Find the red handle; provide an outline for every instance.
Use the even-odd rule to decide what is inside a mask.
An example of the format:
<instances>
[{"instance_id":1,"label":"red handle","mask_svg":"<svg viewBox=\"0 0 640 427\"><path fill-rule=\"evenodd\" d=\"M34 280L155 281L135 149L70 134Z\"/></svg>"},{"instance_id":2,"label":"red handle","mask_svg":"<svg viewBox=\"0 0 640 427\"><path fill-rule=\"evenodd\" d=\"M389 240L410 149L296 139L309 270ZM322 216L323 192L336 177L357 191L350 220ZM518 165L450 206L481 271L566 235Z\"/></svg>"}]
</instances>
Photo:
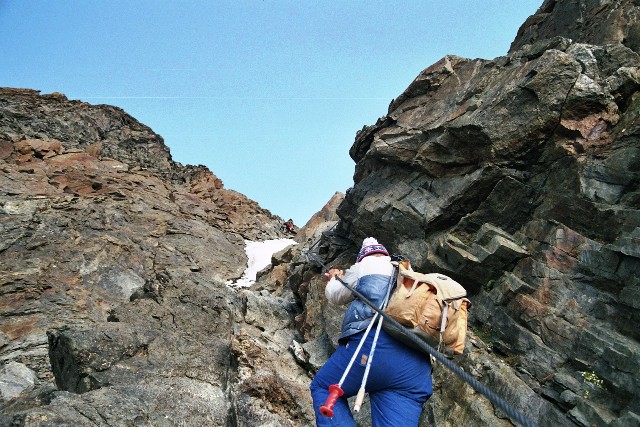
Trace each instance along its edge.
<instances>
[{"instance_id":1,"label":"red handle","mask_svg":"<svg viewBox=\"0 0 640 427\"><path fill-rule=\"evenodd\" d=\"M319 411L323 416L331 418L334 414L333 408L338 398L344 394L343 390L342 390L338 384L334 384L328 387L330 393L324 405L319 408Z\"/></svg>"}]
</instances>

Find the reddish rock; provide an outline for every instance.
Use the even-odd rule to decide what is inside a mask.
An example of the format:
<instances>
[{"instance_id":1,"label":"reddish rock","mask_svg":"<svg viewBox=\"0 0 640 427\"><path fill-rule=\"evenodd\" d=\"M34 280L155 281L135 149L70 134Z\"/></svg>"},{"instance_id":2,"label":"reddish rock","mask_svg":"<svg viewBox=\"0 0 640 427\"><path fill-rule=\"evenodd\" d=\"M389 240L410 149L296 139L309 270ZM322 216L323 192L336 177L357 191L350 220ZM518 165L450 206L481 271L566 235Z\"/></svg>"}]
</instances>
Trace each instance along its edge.
<instances>
[{"instance_id":1,"label":"reddish rock","mask_svg":"<svg viewBox=\"0 0 640 427\"><path fill-rule=\"evenodd\" d=\"M4 140L0 140L0 159L6 159L13 154L14 148L13 144L9 141Z\"/></svg>"}]
</instances>

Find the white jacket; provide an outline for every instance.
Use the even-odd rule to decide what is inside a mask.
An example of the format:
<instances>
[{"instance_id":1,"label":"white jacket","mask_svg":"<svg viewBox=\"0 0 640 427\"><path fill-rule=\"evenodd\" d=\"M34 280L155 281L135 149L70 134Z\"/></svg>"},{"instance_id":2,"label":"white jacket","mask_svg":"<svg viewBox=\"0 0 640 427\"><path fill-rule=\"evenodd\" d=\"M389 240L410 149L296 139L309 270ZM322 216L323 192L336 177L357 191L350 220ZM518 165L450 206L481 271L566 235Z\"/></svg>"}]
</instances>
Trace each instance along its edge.
<instances>
[{"instance_id":1,"label":"white jacket","mask_svg":"<svg viewBox=\"0 0 640 427\"><path fill-rule=\"evenodd\" d=\"M390 256L370 255L362 259L360 262L355 264L345 271L345 276L343 280L352 287L355 287L359 279L364 276L374 274L380 274L390 276L393 272ZM355 300L353 293L337 280L333 277L327 284L325 290L325 296L330 303L338 305L343 305Z\"/></svg>"}]
</instances>

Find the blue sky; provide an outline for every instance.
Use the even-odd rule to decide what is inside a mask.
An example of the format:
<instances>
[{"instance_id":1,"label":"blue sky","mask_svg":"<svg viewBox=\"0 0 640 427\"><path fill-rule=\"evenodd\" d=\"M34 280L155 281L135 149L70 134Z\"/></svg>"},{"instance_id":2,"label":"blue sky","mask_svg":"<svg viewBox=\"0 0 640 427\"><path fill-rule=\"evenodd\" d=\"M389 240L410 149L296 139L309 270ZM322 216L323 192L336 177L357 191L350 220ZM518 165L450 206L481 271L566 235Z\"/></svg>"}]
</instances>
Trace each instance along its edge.
<instances>
[{"instance_id":1,"label":"blue sky","mask_svg":"<svg viewBox=\"0 0 640 427\"><path fill-rule=\"evenodd\" d=\"M241 192L275 214L302 225L338 191L343 192L353 184L354 163L347 154L358 130L385 115L390 101L399 95L422 70L446 55L490 59L506 54L522 22L542 4L542 0L356 1L286 0L125 0L0 0L0 86L36 89L43 93L61 92L71 99L120 107L163 137L175 160L183 164L205 165L231 189Z\"/></svg>"}]
</instances>

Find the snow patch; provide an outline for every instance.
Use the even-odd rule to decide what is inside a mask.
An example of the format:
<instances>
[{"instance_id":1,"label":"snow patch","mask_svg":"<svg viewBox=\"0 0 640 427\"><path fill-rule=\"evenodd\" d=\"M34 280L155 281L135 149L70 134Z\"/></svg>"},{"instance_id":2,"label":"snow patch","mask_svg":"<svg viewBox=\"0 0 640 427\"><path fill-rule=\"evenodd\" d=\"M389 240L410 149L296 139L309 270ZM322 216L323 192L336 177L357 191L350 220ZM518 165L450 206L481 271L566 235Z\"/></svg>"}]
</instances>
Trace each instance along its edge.
<instances>
[{"instance_id":1,"label":"snow patch","mask_svg":"<svg viewBox=\"0 0 640 427\"><path fill-rule=\"evenodd\" d=\"M255 282L257 273L270 264L272 255L277 252L289 246L297 244L293 239L275 239L256 242L245 240L245 249L248 259L248 264L241 278L235 281L228 280L225 285L236 288L245 288L250 286Z\"/></svg>"}]
</instances>

